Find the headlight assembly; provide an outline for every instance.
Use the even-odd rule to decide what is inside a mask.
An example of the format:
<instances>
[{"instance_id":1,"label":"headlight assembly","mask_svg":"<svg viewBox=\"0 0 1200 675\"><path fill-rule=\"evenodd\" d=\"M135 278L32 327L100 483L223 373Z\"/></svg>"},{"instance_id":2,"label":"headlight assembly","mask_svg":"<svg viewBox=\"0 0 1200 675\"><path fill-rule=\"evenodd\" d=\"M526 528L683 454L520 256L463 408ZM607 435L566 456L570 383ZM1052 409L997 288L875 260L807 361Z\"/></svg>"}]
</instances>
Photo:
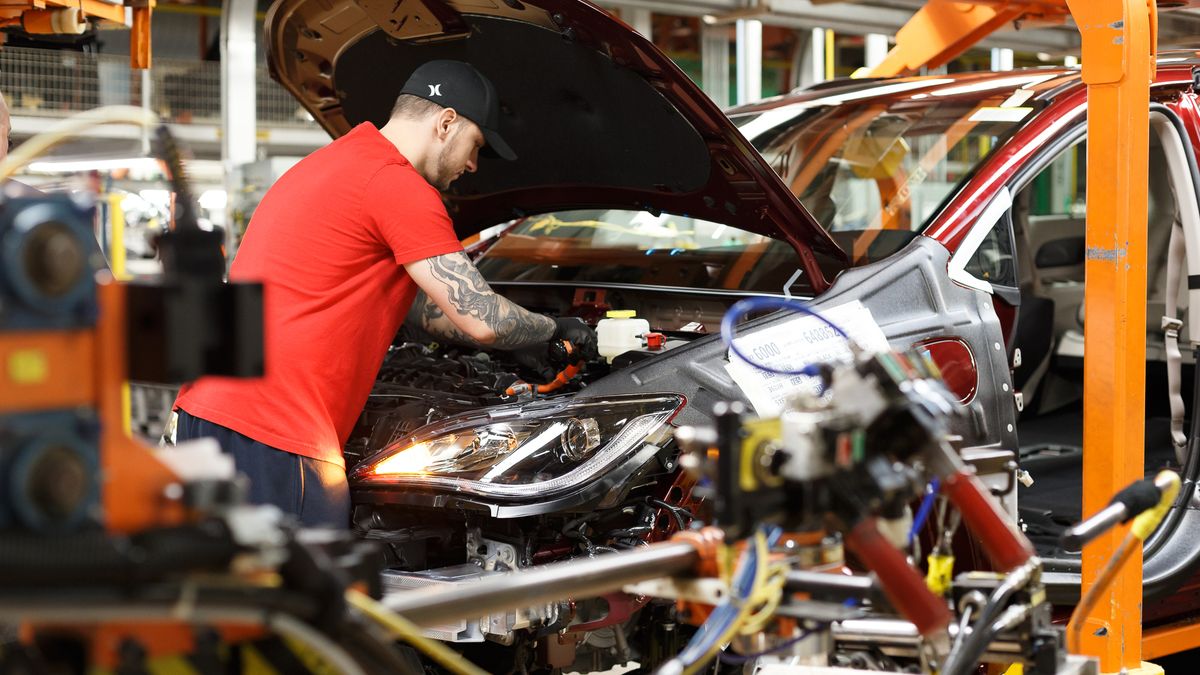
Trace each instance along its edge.
<instances>
[{"instance_id":1,"label":"headlight assembly","mask_svg":"<svg viewBox=\"0 0 1200 675\"><path fill-rule=\"evenodd\" d=\"M584 484L602 474L665 428L672 415L683 405L683 398L676 395L653 395L564 402L547 402L485 409L450 418L417 430L412 436L396 439L355 468L350 478L358 484L439 487L486 496L505 497L549 496Z\"/></svg>"}]
</instances>

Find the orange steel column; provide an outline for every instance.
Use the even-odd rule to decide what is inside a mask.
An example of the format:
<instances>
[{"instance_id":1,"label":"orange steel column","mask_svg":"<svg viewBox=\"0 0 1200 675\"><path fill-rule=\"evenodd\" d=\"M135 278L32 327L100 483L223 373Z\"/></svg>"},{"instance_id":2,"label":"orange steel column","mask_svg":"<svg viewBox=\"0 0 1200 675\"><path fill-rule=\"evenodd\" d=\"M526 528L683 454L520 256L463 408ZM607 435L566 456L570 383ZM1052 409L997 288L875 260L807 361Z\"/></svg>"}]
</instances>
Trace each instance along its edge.
<instances>
[{"instance_id":1,"label":"orange steel column","mask_svg":"<svg viewBox=\"0 0 1200 675\"><path fill-rule=\"evenodd\" d=\"M1145 387L1147 188L1149 86L1155 66L1156 10L1153 0L1067 0L1082 37L1082 76L1088 87L1088 123L1085 329L1083 513L1094 513L1103 508L1118 490L1143 476ZM1141 667L1142 557L1139 549L1116 579L1082 629L1084 652L1100 658L1102 672L1111 673ZM1126 529L1120 528L1090 544L1083 551L1083 583L1086 590L1115 550Z\"/></svg>"}]
</instances>

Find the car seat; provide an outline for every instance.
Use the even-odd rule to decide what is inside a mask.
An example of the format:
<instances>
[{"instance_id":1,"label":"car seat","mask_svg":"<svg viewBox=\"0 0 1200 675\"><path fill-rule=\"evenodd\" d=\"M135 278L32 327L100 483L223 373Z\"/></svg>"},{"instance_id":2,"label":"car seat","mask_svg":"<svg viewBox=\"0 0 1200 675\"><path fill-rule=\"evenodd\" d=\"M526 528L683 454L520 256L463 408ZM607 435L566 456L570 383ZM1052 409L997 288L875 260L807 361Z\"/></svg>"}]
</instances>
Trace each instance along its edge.
<instances>
[{"instance_id":1,"label":"car seat","mask_svg":"<svg viewBox=\"0 0 1200 675\"><path fill-rule=\"evenodd\" d=\"M1184 326L1179 339L1180 344L1187 344L1186 331L1187 294L1183 288L1167 289L1168 256L1171 233L1180 217L1166 158L1157 135L1152 137L1150 151L1147 230L1147 303L1146 316L1147 338L1147 361L1164 361L1161 321L1165 313L1166 293L1173 292L1177 294L1178 318L1184 319ZM1085 311L1084 303L1080 303L1076 312L1076 327L1067 331L1061 336L1056 354L1062 359L1083 359Z\"/></svg>"}]
</instances>

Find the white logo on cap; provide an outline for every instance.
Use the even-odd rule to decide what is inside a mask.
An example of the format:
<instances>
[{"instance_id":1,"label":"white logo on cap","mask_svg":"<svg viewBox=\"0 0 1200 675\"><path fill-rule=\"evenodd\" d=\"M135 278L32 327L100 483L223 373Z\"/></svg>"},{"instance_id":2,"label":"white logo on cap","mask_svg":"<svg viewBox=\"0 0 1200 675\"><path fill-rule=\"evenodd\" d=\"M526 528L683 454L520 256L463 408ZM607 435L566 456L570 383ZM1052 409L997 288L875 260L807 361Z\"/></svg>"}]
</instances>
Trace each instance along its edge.
<instances>
[{"instance_id":1,"label":"white logo on cap","mask_svg":"<svg viewBox=\"0 0 1200 675\"><path fill-rule=\"evenodd\" d=\"M440 90L441 84L434 84L428 85L430 89L429 96L441 96L442 94Z\"/></svg>"}]
</instances>

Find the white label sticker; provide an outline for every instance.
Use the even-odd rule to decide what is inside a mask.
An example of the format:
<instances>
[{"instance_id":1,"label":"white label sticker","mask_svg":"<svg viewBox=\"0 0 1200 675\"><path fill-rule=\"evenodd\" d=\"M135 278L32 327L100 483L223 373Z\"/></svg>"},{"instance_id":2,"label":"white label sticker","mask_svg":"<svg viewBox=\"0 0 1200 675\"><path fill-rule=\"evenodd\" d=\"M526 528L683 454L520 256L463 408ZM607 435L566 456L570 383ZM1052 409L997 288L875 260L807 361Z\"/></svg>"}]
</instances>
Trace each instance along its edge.
<instances>
[{"instance_id":1,"label":"white label sticker","mask_svg":"<svg viewBox=\"0 0 1200 675\"><path fill-rule=\"evenodd\" d=\"M777 370L799 370L810 364L826 362L845 362L851 357L847 342L824 322L813 316L803 315L779 324L739 335L735 340L736 347L751 359ZM788 398L803 390L816 391L817 381L815 377L800 375L780 375L764 371L744 361L731 352L726 369L761 417L774 417L781 413ZM887 339L867 308L857 300L846 304L820 310L821 314L842 329L864 349L871 351L884 351L890 348Z\"/></svg>"}]
</instances>

